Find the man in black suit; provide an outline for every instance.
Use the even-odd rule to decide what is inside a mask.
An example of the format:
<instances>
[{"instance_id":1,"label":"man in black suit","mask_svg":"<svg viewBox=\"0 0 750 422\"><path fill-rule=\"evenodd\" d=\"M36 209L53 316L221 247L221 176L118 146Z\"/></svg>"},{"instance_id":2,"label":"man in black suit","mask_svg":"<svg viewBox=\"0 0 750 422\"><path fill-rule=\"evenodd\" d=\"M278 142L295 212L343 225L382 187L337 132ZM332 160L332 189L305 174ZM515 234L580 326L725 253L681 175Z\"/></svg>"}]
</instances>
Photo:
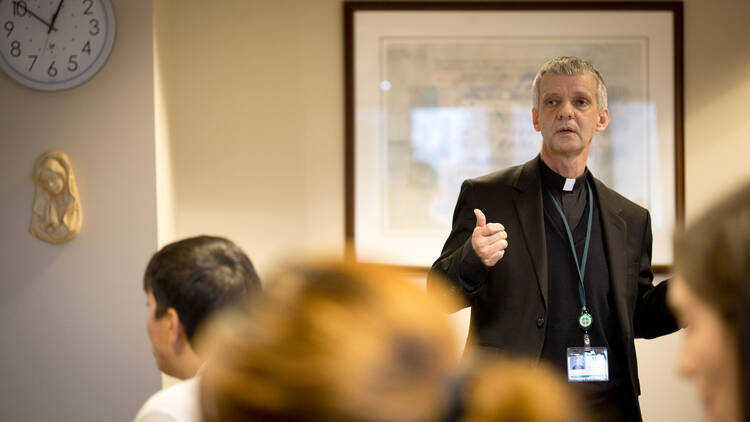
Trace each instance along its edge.
<instances>
[{"instance_id":1,"label":"man in black suit","mask_svg":"<svg viewBox=\"0 0 750 422\"><path fill-rule=\"evenodd\" d=\"M455 208L452 231L428 277L428 288L442 278L447 278L453 290L461 295L472 309L470 329L471 337L479 347L543 360L560 369L572 381L577 379L568 371L567 362L588 347L607 351L607 381L571 383L581 392L588 409L587 420L640 421L639 387L634 337L651 338L676 331L677 325L665 302L667 281L654 286L651 265L652 236L648 211L611 190L589 172L586 165L593 135L605 129L609 122L605 84L600 74L590 63L575 57L559 57L544 63L532 85L534 103L532 114L534 129L542 134L541 153L529 162L464 182Z\"/></svg>"}]
</instances>

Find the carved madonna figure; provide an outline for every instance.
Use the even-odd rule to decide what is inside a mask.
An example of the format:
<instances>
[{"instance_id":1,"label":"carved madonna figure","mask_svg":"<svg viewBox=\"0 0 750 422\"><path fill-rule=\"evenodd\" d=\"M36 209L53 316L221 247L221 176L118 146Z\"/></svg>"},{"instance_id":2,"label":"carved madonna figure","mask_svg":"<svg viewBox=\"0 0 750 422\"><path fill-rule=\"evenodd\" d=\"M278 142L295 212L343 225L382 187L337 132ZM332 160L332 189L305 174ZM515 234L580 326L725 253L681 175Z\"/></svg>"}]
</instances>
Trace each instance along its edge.
<instances>
[{"instance_id":1,"label":"carved madonna figure","mask_svg":"<svg viewBox=\"0 0 750 422\"><path fill-rule=\"evenodd\" d=\"M45 152L35 161L33 177L36 187L33 205L30 232L41 240L55 244L67 242L76 237L80 232L82 224L82 217L81 206L72 166L67 155L61 152Z\"/></svg>"}]
</instances>

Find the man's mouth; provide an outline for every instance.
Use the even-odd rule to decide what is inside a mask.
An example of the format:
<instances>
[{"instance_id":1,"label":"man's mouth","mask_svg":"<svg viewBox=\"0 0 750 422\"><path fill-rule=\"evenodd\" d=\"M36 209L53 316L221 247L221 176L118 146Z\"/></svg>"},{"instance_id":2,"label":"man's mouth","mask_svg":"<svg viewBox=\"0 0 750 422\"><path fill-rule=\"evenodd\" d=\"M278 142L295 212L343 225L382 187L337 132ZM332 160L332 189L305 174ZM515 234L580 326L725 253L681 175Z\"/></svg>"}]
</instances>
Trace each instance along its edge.
<instances>
[{"instance_id":1,"label":"man's mouth","mask_svg":"<svg viewBox=\"0 0 750 422\"><path fill-rule=\"evenodd\" d=\"M557 130L557 133L566 134L571 134L576 133L574 129L568 127L564 127Z\"/></svg>"}]
</instances>

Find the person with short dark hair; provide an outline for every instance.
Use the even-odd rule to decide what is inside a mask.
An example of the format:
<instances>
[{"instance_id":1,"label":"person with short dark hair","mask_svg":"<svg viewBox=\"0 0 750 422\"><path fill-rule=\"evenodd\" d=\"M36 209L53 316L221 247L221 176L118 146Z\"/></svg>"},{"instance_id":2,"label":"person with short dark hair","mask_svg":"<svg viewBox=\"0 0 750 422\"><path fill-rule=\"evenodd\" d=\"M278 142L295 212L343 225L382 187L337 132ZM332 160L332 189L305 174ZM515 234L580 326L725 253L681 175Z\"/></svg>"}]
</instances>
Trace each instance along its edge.
<instances>
[{"instance_id":1,"label":"person with short dark hair","mask_svg":"<svg viewBox=\"0 0 750 422\"><path fill-rule=\"evenodd\" d=\"M249 258L238 246L225 238L210 236L199 236L181 240L167 245L153 255L149 262L144 275L143 288L146 293L149 311L146 325L157 366L164 373L185 381L155 394L144 405L136 417L136 422L179 421L200 420L197 392L197 379L194 378L206 360L196 346L196 335L210 317L260 290L260 281Z\"/></svg>"}]
</instances>

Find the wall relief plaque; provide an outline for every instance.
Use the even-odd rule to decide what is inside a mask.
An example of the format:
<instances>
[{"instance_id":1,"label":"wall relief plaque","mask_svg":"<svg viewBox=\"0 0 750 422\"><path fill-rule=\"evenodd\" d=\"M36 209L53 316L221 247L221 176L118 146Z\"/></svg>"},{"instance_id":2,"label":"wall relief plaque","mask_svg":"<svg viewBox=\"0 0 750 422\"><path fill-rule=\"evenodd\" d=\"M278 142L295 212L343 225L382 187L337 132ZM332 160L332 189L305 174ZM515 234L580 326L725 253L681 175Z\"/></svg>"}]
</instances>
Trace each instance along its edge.
<instances>
[{"instance_id":1,"label":"wall relief plaque","mask_svg":"<svg viewBox=\"0 0 750 422\"><path fill-rule=\"evenodd\" d=\"M68 242L77 236L80 232L82 224L82 211L73 169L68 156L62 152L45 152L35 161L33 176L36 188L33 202L30 232L39 239L49 243L56 244Z\"/></svg>"}]
</instances>

